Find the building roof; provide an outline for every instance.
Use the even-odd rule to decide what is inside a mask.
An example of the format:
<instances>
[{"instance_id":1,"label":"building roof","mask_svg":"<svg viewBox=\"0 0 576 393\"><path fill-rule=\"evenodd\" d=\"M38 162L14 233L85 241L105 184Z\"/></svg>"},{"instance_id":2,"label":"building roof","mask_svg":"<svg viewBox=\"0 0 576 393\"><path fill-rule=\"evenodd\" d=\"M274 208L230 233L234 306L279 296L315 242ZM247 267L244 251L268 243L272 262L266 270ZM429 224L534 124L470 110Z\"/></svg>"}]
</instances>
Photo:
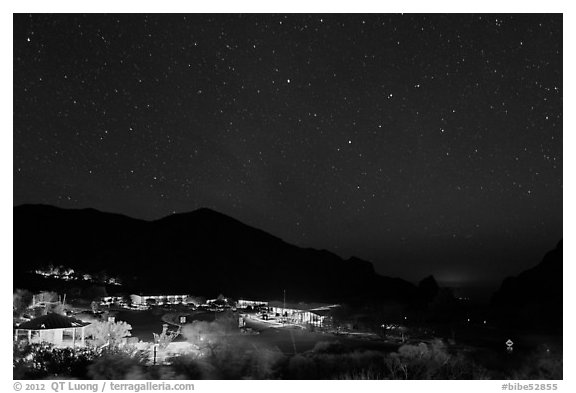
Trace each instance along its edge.
<instances>
[{"instance_id":1,"label":"building roof","mask_svg":"<svg viewBox=\"0 0 576 393\"><path fill-rule=\"evenodd\" d=\"M332 308L340 306L338 305L322 303L304 303L302 302L298 303L286 302L284 307L284 302L280 301L270 301L268 305L272 307L291 309L303 311L308 311L316 313L330 311Z\"/></svg>"},{"instance_id":2,"label":"building roof","mask_svg":"<svg viewBox=\"0 0 576 393\"><path fill-rule=\"evenodd\" d=\"M150 292L148 293L132 293L130 296L134 295L142 297L175 297L175 296L179 297L183 297L192 296L188 294L176 293L156 292Z\"/></svg>"},{"instance_id":3,"label":"building roof","mask_svg":"<svg viewBox=\"0 0 576 393\"><path fill-rule=\"evenodd\" d=\"M262 303L269 303L269 301L265 300L259 300L243 299L239 299L236 301L241 302L245 302Z\"/></svg>"},{"instance_id":4,"label":"building roof","mask_svg":"<svg viewBox=\"0 0 576 393\"><path fill-rule=\"evenodd\" d=\"M29 321L23 323L16 327L17 329L26 330L48 330L53 329L76 328L86 326L90 324L90 322L84 322L78 319L54 313L48 313L48 314L35 318Z\"/></svg>"}]
</instances>

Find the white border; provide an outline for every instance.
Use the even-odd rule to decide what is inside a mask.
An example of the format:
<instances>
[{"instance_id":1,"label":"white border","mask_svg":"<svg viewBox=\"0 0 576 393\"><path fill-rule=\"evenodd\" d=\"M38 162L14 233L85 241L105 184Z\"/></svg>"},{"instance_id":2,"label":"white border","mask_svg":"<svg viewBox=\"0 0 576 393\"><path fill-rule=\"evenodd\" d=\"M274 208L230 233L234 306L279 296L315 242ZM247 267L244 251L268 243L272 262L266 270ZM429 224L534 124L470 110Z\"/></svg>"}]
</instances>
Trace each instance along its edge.
<instances>
[{"instance_id":1,"label":"white border","mask_svg":"<svg viewBox=\"0 0 576 393\"><path fill-rule=\"evenodd\" d=\"M4 2L1 24L3 48L6 55L2 64L2 119L5 124L0 146L3 163L0 167L4 179L10 179L2 194L2 222L0 244L2 269L1 282L4 295L9 297L8 289L12 287L12 264L13 148L12 123L13 116L12 99L12 13L110 12L129 13L133 12L166 13L170 12L217 13L281 13L360 13L386 13L409 12L427 13L448 12L527 12L564 13L564 70L575 70L574 53L574 26L576 21L573 15L574 7L569 1L496 1L468 2L460 0L446 1L406 1L396 2L363 0L318 2L307 0L296 0L282 3L270 1L235 1L231 0L212 2L184 1L140 1L100 0L95 2L33 0ZM430 391L440 390L444 392L490 392L500 391L502 382L496 381L286 381L280 383L272 381L196 381L196 390L249 391L263 391L288 392L327 389L334 391L347 391L357 388L367 391L391 390L395 392ZM574 292L574 263L576 256L570 240L573 236L572 225L575 221L574 194L574 180L564 177L564 245L565 249L564 280L564 381L550 381L560 383L559 391L575 391L574 372L574 340L571 335L575 330L573 306ZM10 348L12 335L9 303L7 299L2 305L3 322L1 332L4 345L0 366L3 391L13 392L11 364L12 355ZM564 72L563 95L566 109L563 116L565 130L574 130L574 81L573 72ZM564 148L563 163L564 173L572 174L576 168L574 161L569 153L574 149L574 132L565 132L564 137Z\"/></svg>"}]
</instances>

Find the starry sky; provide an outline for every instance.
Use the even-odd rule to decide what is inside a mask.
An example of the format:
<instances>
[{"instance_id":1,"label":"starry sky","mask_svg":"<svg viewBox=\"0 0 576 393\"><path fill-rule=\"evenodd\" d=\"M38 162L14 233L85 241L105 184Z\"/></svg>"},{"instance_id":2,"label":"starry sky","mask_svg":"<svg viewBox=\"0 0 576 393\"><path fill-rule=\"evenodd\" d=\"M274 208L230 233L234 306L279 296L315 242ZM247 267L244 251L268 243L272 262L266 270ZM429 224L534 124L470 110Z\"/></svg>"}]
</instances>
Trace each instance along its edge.
<instances>
[{"instance_id":1,"label":"starry sky","mask_svg":"<svg viewBox=\"0 0 576 393\"><path fill-rule=\"evenodd\" d=\"M150 220L207 206L303 247L325 248L345 258L353 255L372 261L378 272L415 281L433 273L440 282L460 285L494 281L532 266L562 238L562 15L465 15L313 14L37 15L14 15L13 59L14 137L14 204L43 203L68 208L90 207Z\"/></svg>"}]
</instances>

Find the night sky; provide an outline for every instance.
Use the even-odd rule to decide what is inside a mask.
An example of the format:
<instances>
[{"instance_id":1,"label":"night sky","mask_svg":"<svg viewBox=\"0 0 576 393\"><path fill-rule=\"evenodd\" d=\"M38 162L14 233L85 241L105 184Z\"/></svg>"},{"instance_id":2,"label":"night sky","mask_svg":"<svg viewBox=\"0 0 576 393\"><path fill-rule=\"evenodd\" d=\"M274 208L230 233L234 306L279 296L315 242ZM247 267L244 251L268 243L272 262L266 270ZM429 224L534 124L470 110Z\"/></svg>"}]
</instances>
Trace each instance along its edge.
<instances>
[{"instance_id":1,"label":"night sky","mask_svg":"<svg viewBox=\"0 0 576 393\"><path fill-rule=\"evenodd\" d=\"M379 273L416 280L433 273L439 281L464 285L482 281L496 281L534 265L562 238L562 15L319 15L259 15L14 15L14 204L41 203L70 208L90 207L150 220L207 206L301 246L327 249L345 257L353 255L372 261Z\"/></svg>"}]
</instances>

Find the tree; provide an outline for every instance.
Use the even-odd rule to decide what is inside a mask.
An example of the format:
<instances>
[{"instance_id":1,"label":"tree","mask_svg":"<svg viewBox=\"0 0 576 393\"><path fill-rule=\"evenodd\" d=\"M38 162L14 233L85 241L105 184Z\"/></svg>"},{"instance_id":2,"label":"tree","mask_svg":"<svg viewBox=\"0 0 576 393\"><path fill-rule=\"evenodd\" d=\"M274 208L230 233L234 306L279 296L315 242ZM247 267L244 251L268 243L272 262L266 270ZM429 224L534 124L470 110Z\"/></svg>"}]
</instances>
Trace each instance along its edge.
<instances>
[{"instance_id":1,"label":"tree","mask_svg":"<svg viewBox=\"0 0 576 393\"><path fill-rule=\"evenodd\" d=\"M96 314L99 310L99 302L95 301L92 301L91 304L91 309L93 314Z\"/></svg>"},{"instance_id":2,"label":"tree","mask_svg":"<svg viewBox=\"0 0 576 393\"><path fill-rule=\"evenodd\" d=\"M187 340L201 350L206 350L209 354L214 355L215 351L229 343L237 332L237 319L232 315L223 315L219 320L211 322L199 321L195 321L189 325L185 325L182 330L182 334Z\"/></svg>"},{"instance_id":3,"label":"tree","mask_svg":"<svg viewBox=\"0 0 576 393\"><path fill-rule=\"evenodd\" d=\"M56 292L48 291L43 291L36 295L35 296L35 303L46 303L57 302L58 300L58 295Z\"/></svg>"},{"instance_id":4,"label":"tree","mask_svg":"<svg viewBox=\"0 0 576 393\"><path fill-rule=\"evenodd\" d=\"M13 294L13 309L14 317L21 317L25 310L31 306L33 299L33 295L30 291L23 289L17 289Z\"/></svg>"},{"instance_id":5,"label":"tree","mask_svg":"<svg viewBox=\"0 0 576 393\"><path fill-rule=\"evenodd\" d=\"M34 317L45 315L49 312L60 314L64 314L64 309L62 305L56 292L48 291L43 291L38 294L33 296L34 310Z\"/></svg>"},{"instance_id":6,"label":"tree","mask_svg":"<svg viewBox=\"0 0 576 393\"><path fill-rule=\"evenodd\" d=\"M64 305L60 302L56 302L58 303L51 303L46 305L45 309L46 313L53 313L62 315L66 315L66 311Z\"/></svg>"},{"instance_id":7,"label":"tree","mask_svg":"<svg viewBox=\"0 0 576 393\"><path fill-rule=\"evenodd\" d=\"M132 336L130 332L132 328L128 323L122 321L116 322L102 321L98 321L91 324L87 329L88 335L92 336L94 340L94 345L99 346L107 344L111 348L118 347L124 343L124 338Z\"/></svg>"},{"instance_id":8,"label":"tree","mask_svg":"<svg viewBox=\"0 0 576 393\"><path fill-rule=\"evenodd\" d=\"M222 294L219 294L219 295L214 301L212 304L219 307L231 306L232 304L232 302Z\"/></svg>"},{"instance_id":9,"label":"tree","mask_svg":"<svg viewBox=\"0 0 576 393\"><path fill-rule=\"evenodd\" d=\"M197 296L187 296L185 300L187 304L195 304L193 305L198 306L204 304L205 304L206 300L205 298Z\"/></svg>"},{"instance_id":10,"label":"tree","mask_svg":"<svg viewBox=\"0 0 576 393\"><path fill-rule=\"evenodd\" d=\"M225 334L224 330L221 325L220 325L215 322L195 321L190 325L184 326L182 333L187 340L189 342L193 344L201 350L208 350L211 354L222 343L221 341Z\"/></svg>"},{"instance_id":11,"label":"tree","mask_svg":"<svg viewBox=\"0 0 576 393\"><path fill-rule=\"evenodd\" d=\"M167 330L168 328L168 324L164 324L163 327L161 334L153 333L154 339L155 344L158 344L160 349L163 350L180 334L181 327L179 327L177 331L168 332Z\"/></svg>"}]
</instances>

